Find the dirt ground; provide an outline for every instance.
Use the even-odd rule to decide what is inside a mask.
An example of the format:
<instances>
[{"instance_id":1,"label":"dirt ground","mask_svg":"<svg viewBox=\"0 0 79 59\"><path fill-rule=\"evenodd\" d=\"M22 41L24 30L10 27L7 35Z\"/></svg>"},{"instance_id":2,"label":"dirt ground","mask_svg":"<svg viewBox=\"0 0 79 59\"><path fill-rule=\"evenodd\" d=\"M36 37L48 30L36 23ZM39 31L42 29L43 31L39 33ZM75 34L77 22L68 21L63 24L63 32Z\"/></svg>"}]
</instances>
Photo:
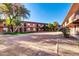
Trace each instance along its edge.
<instances>
[{"instance_id":1,"label":"dirt ground","mask_svg":"<svg viewBox=\"0 0 79 59\"><path fill-rule=\"evenodd\" d=\"M64 38L61 32L44 32L40 33L35 33L25 34L14 36L16 35L0 35L0 56L79 56L79 40L72 38Z\"/></svg>"}]
</instances>

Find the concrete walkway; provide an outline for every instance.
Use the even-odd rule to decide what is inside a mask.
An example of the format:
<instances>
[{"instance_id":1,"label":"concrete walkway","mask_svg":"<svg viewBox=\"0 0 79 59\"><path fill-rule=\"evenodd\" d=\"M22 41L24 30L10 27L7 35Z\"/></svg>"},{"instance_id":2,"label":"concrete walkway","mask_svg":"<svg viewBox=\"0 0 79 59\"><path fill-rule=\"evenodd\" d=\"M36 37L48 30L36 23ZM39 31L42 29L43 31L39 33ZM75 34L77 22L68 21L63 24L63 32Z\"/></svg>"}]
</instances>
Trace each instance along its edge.
<instances>
[{"instance_id":1,"label":"concrete walkway","mask_svg":"<svg viewBox=\"0 0 79 59\"><path fill-rule=\"evenodd\" d=\"M12 56L21 56L19 55L24 56L52 56L61 55L59 56L64 55L79 55L79 48L78 43L79 41L73 38L64 38L61 32L43 32L41 33L35 33L25 34L14 36L16 35L0 35L0 55L5 55L9 56L7 55ZM57 49L58 48L60 49Z\"/></svg>"}]
</instances>

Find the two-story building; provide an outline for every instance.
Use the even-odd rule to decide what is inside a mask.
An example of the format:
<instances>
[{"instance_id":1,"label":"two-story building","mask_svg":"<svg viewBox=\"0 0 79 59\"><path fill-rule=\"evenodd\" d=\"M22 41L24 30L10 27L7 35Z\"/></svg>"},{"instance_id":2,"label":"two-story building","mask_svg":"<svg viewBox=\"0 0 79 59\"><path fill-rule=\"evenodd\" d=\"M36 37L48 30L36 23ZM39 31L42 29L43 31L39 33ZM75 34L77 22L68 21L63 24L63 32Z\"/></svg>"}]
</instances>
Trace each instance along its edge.
<instances>
[{"instance_id":1,"label":"two-story building","mask_svg":"<svg viewBox=\"0 0 79 59\"><path fill-rule=\"evenodd\" d=\"M46 26L49 24L45 23L34 22L26 21L22 21L21 24L21 26L14 28L16 27L13 27L13 31L17 30L15 31L17 32L43 32L45 30L41 27ZM0 22L0 32L3 32L4 25L5 21L3 20L1 21Z\"/></svg>"},{"instance_id":2,"label":"two-story building","mask_svg":"<svg viewBox=\"0 0 79 59\"><path fill-rule=\"evenodd\" d=\"M79 39L78 35L79 37L79 3L75 3L73 4L72 5L69 11L62 24L63 27L68 27L70 30L70 35L75 37Z\"/></svg>"},{"instance_id":3,"label":"two-story building","mask_svg":"<svg viewBox=\"0 0 79 59\"><path fill-rule=\"evenodd\" d=\"M28 32L41 32L45 30L41 28L44 26L47 26L49 24L45 23L34 22L26 21L22 21L22 23L24 26L24 27L23 31Z\"/></svg>"}]
</instances>

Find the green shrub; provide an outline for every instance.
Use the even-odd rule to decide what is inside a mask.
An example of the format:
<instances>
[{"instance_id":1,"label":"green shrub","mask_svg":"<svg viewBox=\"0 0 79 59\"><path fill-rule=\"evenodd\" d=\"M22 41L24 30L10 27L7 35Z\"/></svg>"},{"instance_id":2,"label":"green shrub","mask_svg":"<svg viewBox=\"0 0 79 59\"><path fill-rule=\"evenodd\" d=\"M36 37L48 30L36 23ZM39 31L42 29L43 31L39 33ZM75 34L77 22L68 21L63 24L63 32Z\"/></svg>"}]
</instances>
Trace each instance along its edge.
<instances>
[{"instance_id":1,"label":"green shrub","mask_svg":"<svg viewBox=\"0 0 79 59\"><path fill-rule=\"evenodd\" d=\"M69 35L70 31L68 27L64 27L64 29L63 27L61 31L63 32L64 36L64 37L69 38Z\"/></svg>"}]
</instances>

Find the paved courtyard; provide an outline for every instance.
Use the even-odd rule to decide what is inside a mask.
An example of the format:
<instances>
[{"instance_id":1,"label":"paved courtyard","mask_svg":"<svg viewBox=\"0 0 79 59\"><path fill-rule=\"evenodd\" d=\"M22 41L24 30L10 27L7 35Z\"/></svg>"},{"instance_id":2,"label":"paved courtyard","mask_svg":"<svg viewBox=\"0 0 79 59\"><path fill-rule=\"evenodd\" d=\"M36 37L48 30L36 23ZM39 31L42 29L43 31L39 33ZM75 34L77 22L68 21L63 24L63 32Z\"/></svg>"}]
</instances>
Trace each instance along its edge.
<instances>
[{"instance_id":1,"label":"paved courtyard","mask_svg":"<svg viewBox=\"0 0 79 59\"><path fill-rule=\"evenodd\" d=\"M74 56L78 55L79 57L79 41L73 38L64 38L61 32L43 32L41 33L32 33L28 34L16 35L0 35L0 55L3 56L59 56L57 55L64 56L62 55L67 56L69 55Z\"/></svg>"}]
</instances>

